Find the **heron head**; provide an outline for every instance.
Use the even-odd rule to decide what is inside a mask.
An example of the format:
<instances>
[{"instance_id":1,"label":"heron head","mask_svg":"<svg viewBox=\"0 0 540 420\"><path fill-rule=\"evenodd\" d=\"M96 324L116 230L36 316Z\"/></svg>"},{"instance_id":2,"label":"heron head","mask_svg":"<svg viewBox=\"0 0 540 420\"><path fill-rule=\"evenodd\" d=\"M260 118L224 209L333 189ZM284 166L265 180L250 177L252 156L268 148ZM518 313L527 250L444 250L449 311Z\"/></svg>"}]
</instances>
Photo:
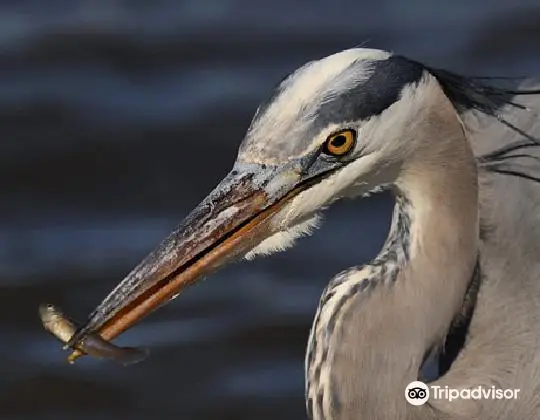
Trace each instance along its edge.
<instances>
[{"instance_id":1,"label":"heron head","mask_svg":"<svg viewBox=\"0 0 540 420\"><path fill-rule=\"evenodd\" d=\"M182 288L230 261L286 248L297 237L307 232L315 225L322 209L341 197L362 194L394 182L408 156L421 146L414 134L422 119L426 105L426 90L436 90L436 82L420 64L379 50L351 49L307 64L285 78L275 89L269 99L260 105L241 145L234 167L215 188L165 241L146 257L104 300L91 315L88 322L74 338L78 339L88 332L100 332L106 338L112 338L158 306L167 301Z\"/></svg>"}]
</instances>

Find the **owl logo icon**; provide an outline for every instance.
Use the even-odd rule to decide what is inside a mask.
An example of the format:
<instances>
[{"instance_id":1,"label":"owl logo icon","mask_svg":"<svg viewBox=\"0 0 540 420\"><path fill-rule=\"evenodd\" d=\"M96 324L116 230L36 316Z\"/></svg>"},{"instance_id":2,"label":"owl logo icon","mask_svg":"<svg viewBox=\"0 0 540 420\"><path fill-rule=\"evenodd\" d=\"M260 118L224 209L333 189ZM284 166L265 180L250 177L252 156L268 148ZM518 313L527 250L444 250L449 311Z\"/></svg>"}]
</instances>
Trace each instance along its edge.
<instances>
[{"instance_id":1,"label":"owl logo icon","mask_svg":"<svg viewBox=\"0 0 540 420\"><path fill-rule=\"evenodd\" d=\"M405 398L409 404L417 406L422 405L429 399L429 387L421 381L413 381L406 386L405 393Z\"/></svg>"}]
</instances>

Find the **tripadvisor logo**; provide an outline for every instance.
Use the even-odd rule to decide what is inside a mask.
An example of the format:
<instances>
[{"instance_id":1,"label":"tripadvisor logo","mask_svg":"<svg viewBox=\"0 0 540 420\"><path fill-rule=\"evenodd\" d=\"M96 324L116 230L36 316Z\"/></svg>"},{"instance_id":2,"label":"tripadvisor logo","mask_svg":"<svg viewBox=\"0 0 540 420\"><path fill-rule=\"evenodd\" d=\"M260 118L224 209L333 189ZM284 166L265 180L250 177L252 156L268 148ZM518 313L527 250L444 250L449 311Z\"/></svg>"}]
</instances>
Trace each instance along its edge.
<instances>
[{"instance_id":1,"label":"tripadvisor logo","mask_svg":"<svg viewBox=\"0 0 540 420\"><path fill-rule=\"evenodd\" d=\"M416 406L424 404L428 399L430 395L430 391L427 385L420 381L415 381L408 384L405 390L405 397L407 401L411 404Z\"/></svg>"},{"instance_id":2,"label":"tripadvisor logo","mask_svg":"<svg viewBox=\"0 0 540 420\"><path fill-rule=\"evenodd\" d=\"M450 388L447 386L443 387L435 385L427 385L420 381L415 381L408 384L405 390L405 399L411 404L416 406L425 404L430 399L442 399L452 401L457 399L474 400L487 400L492 399L496 400L509 399L518 399L520 389L501 389L494 386L490 387L484 387L480 386L463 389Z\"/></svg>"}]
</instances>

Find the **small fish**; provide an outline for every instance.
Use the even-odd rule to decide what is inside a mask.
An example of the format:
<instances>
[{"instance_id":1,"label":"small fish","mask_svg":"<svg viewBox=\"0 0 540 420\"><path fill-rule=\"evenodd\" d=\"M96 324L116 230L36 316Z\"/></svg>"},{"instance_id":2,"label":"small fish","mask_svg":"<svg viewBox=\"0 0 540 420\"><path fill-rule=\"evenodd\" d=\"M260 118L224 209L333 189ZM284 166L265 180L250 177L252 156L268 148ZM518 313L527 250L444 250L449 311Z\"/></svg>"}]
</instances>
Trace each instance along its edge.
<instances>
[{"instance_id":1,"label":"small fish","mask_svg":"<svg viewBox=\"0 0 540 420\"><path fill-rule=\"evenodd\" d=\"M75 346L76 352L82 352L97 357L111 359L121 364L126 365L137 363L145 359L149 353L148 349L129 347L118 347L107 341L97 334L87 334ZM44 328L65 344L69 341L77 329L77 325L68 318L56 307L50 304L42 304L39 308L40 315ZM76 358L69 357L68 360L72 364Z\"/></svg>"}]
</instances>

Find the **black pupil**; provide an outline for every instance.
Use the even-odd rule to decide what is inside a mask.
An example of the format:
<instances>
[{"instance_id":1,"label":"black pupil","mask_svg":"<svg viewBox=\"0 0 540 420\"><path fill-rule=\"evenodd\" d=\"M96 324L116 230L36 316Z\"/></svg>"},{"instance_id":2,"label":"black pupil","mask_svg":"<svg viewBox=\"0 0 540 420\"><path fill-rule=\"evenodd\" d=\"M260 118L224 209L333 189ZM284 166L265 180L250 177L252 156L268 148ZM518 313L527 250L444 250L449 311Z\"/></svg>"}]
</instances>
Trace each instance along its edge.
<instances>
[{"instance_id":1,"label":"black pupil","mask_svg":"<svg viewBox=\"0 0 540 420\"><path fill-rule=\"evenodd\" d=\"M347 139L346 139L345 135L339 135L335 137L334 137L331 141L332 146L338 148L342 146L346 143Z\"/></svg>"}]
</instances>

